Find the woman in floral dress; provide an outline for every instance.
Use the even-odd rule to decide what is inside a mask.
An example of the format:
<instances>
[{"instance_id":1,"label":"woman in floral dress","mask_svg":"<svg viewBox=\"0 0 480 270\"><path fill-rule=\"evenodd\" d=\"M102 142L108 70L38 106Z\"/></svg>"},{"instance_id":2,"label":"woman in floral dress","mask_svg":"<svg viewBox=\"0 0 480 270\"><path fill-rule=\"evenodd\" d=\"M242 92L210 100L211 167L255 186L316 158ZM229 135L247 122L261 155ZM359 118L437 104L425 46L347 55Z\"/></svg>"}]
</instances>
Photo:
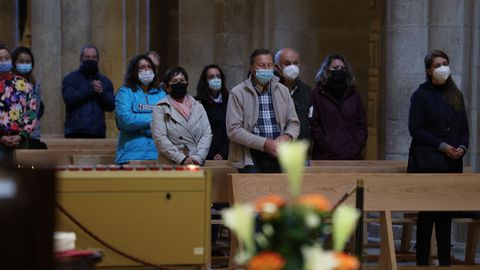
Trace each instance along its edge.
<instances>
[{"instance_id":1,"label":"woman in floral dress","mask_svg":"<svg viewBox=\"0 0 480 270\"><path fill-rule=\"evenodd\" d=\"M36 118L36 101L34 95L34 90L32 85L21 77L14 75L12 71L12 64L11 55L8 49L4 46L0 44L0 150L2 155L2 159L11 158L14 149L21 148L27 148L29 135L35 126Z\"/></svg>"}]
</instances>

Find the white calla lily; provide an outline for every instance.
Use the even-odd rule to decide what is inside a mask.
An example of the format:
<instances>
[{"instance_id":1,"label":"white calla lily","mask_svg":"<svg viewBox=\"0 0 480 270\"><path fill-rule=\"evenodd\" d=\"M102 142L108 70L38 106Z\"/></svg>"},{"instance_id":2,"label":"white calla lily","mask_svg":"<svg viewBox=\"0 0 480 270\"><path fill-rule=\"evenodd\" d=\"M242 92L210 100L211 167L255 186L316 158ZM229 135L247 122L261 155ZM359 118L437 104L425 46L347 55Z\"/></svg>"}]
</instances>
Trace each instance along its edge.
<instances>
[{"instance_id":1,"label":"white calla lily","mask_svg":"<svg viewBox=\"0 0 480 270\"><path fill-rule=\"evenodd\" d=\"M356 226L357 221L360 215L360 214L356 209L351 206L346 205L342 205L337 208L333 214L332 219L333 229L332 227L333 246L334 250L339 251L343 251L344 248L347 241L353 232Z\"/></svg>"},{"instance_id":2,"label":"white calla lily","mask_svg":"<svg viewBox=\"0 0 480 270\"><path fill-rule=\"evenodd\" d=\"M335 256L333 252L328 251L324 251L319 245L313 245L315 246L302 247L302 253L304 261L304 270L330 270L334 269L339 266L339 263Z\"/></svg>"},{"instance_id":3,"label":"white calla lily","mask_svg":"<svg viewBox=\"0 0 480 270\"><path fill-rule=\"evenodd\" d=\"M232 230L237 236L239 240L243 242L245 246L247 254L252 256L255 252L254 239L254 227L255 211L253 206L249 204L238 204L233 207L228 209L224 211L223 215L223 219L226 226Z\"/></svg>"},{"instance_id":4,"label":"white calla lily","mask_svg":"<svg viewBox=\"0 0 480 270\"><path fill-rule=\"evenodd\" d=\"M304 169L305 161L307 156L308 142L304 141L295 141L293 142L284 142L280 143L277 150L278 154L279 161L283 171L288 174L287 175L290 186L293 198L296 199L300 193L302 176Z\"/></svg>"}]
</instances>

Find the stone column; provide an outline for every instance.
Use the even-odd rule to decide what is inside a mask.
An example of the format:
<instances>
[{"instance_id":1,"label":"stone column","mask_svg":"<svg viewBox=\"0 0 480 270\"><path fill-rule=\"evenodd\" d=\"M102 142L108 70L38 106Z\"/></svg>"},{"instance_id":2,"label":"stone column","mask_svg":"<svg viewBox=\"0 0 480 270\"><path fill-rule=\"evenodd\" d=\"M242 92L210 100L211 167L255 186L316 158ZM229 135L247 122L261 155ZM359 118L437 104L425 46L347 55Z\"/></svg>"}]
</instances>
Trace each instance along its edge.
<instances>
[{"instance_id":1,"label":"stone column","mask_svg":"<svg viewBox=\"0 0 480 270\"><path fill-rule=\"evenodd\" d=\"M90 1L62 0L61 3L61 26L62 62L62 75L65 75L79 68L80 62L80 51L82 47L88 44L91 44L90 35Z\"/></svg>"},{"instance_id":2,"label":"stone column","mask_svg":"<svg viewBox=\"0 0 480 270\"><path fill-rule=\"evenodd\" d=\"M1 9L0 16L0 43L5 45L9 48L12 52L18 44L19 39L18 22L18 1L14 0L0 0L0 5Z\"/></svg>"},{"instance_id":3,"label":"stone column","mask_svg":"<svg viewBox=\"0 0 480 270\"><path fill-rule=\"evenodd\" d=\"M478 15L480 12L480 1L472 1L471 5L469 8L470 16L472 24L471 30L469 34L471 37L471 47L470 45L471 52L470 59L467 59L470 63L468 71L470 74L470 81L471 85L470 90L470 112L469 116L470 124L470 137L471 137L469 150L470 154L470 165L473 172L480 172L480 153L479 149L480 145L480 138L479 134L480 130L480 125L479 121L480 117L480 112L479 108L480 104L480 96L478 92L480 88L480 19Z\"/></svg>"},{"instance_id":4,"label":"stone column","mask_svg":"<svg viewBox=\"0 0 480 270\"><path fill-rule=\"evenodd\" d=\"M147 25L148 21L148 0L126 0L122 1L112 0L107 1L91 1L90 8L90 19L89 23L90 31L90 42L96 45L100 52L100 60L99 65L100 71L104 74L112 81L115 91L119 89L123 83L125 72L131 58L135 55L146 52L148 48L147 42L149 33ZM110 113L106 113L107 137L117 137L117 131L114 112Z\"/></svg>"},{"instance_id":5,"label":"stone column","mask_svg":"<svg viewBox=\"0 0 480 270\"><path fill-rule=\"evenodd\" d=\"M62 22L62 6L59 0L48 0L43 1L32 1L31 5L32 39L32 49L35 56L35 75L40 80L42 89L42 98L45 104L45 113L42 119L42 133L63 133L64 111L64 104L61 93L61 84L64 73L62 66L62 32L61 28Z\"/></svg>"},{"instance_id":6,"label":"stone column","mask_svg":"<svg viewBox=\"0 0 480 270\"><path fill-rule=\"evenodd\" d=\"M408 112L410 96L425 79L425 71L423 61L425 55L428 49L428 1L420 0L388 0L386 7L386 63L385 68L386 72L385 141L385 149L386 159L407 159L409 146L411 139L408 130Z\"/></svg>"},{"instance_id":7,"label":"stone column","mask_svg":"<svg viewBox=\"0 0 480 270\"><path fill-rule=\"evenodd\" d=\"M216 0L214 14L215 19L214 28L215 36L214 41L214 62L220 66L226 75L226 79L227 89L230 89L237 84L244 80L248 71L248 58L249 52L247 48L247 25L246 12L248 7L245 0Z\"/></svg>"},{"instance_id":8,"label":"stone column","mask_svg":"<svg viewBox=\"0 0 480 270\"><path fill-rule=\"evenodd\" d=\"M214 4L214 0L181 0L179 4L179 64L186 69L189 76L189 83L188 92L192 95L196 95L196 86L202 69L206 65L214 62Z\"/></svg>"},{"instance_id":9,"label":"stone column","mask_svg":"<svg viewBox=\"0 0 480 270\"><path fill-rule=\"evenodd\" d=\"M473 170L478 170L479 163L478 148L479 143L478 132L478 107L479 97L477 93L478 89L479 63L479 20L476 15L480 8L478 1L462 1L432 0L428 1L403 0L401 1L387 1L386 44L386 114L386 159L407 159L409 144L411 138L408 132L408 112L410 96L420 83L425 81L425 70L423 59L426 53L433 49L439 49L444 51L449 55L453 78L463 93L466 103L471 135L469 154L465 159L465 163L471 166Z\"/></svg>"},{"instance_id":10,"label":"stone column","mask_svg":"<svg viewBox=\"0 0 480 270\"><path fill-rule=\"evenodd\" d=\"M464 94L470 126L471 143L468 154L464 161L466 164L471 166L473 170L478 170L478 134L478 119L477 115L478 103L478 55L479 51L478 34L478 13L474 13L479 7L478 1L457 1L437 0L430 3L430 13L429 48L434 49L438 48L446 52L449 56L453 79Z\"/></svg>"},{"instance_id":11,"label":"stone column","mask_svg":"<svg viewBox=\"0 0 480 270\"><path fill-rule=\"evenodd\" d=\"M126 64L128 65L129 60L134 56L141 53L144 53L149 50L149 33L150 35L149 26L149 0L127 0L125 8L125 16L123 19L125 23L125 33L126 59Z\"/></svg>"}]
</instances>

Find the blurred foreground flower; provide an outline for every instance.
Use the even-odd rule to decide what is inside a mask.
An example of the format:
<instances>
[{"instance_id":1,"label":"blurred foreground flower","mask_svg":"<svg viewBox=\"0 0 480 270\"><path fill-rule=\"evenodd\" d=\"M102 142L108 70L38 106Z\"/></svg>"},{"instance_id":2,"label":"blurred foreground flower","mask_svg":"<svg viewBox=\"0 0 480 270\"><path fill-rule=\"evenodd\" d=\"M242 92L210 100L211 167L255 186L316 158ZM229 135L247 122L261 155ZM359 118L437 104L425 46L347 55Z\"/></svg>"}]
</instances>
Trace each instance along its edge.
<instances>
[{"instance_id":1,"label":"blurred foreground flower","mask_svg":"<svg viewBox=\"0 0 480 270\"><path fill-rule=\"evenodd\" d=\"M359 268L360 266L360 264L357 258L351 255L346 254L341 252L337 252L336 251L335 256L339 264L335 270L355 270Z\"/></svg>"},{"instance_id":2,"label":"blurred foreground flower","mask_svg":"<svg viewBox=\"0 0 480 270\"><path fill-rule=\"evenodd\" d=\"M283 170L287 175L291 190L292 196L294 199L298 197L300 193L302 175L304 170L305 161L307 156L308 143L304 141L295 141L293 142L283 142L279 144L278 149L278 156L280 164Z\"/></svg>"},{"instance_id":3,"label":"blurred foreground flower","mask_svg":"<svg viewBox=\"0 0 480 270\"><path fill-rule=\"evenodd\" d=\"M303 247L302 252L304 260L304 270L331 270L336 268L339 264L333 252L324 251L319 245L313 245L315 246Z\"/></svg>"},{"instance_id":4,"label":"blurred foreground flower","mask_svg":"<svg viewBox=\"0 0 480 270\"><path fill-rule=\"evenodd\" d=\"M333 246L334 250L338 251L342 251L344 249L346 242L354 230L358 219L360 214L356 209L350 206L346 205L340 205L333 214L332 220L333 226L333 231L332 229L333 237Z\"/></svg>"},{"instance_id":5,"label":"blurred foreground flower","mask_svg":"<svg viewBox=\"0 0 480 270\"><path fill-rule=\"evenodd\" d=\"M243 242L246 248L247 254L251 256L255 253L254 238L254 208L249 204L240 204L228 209L224 211L223 218L225 225L229 228L234 232L235 232L239 240Z\"/></svg>"},{"instance_id":6,"label":"blurred foreground flower","mask_svg":"<svg viewBox=\"0 0 480 270\"><path fill-rule=\"evenodd\" d=\"M265 197L263 197L256 201L255 208L256 211L265 219L271 219L277 217L278 217L278 212L279 208L281 208L286 205L286 200L280 196L273 194Z\"/></svg>"},{"instance_id":7,"label":"blurred foreground flower","mask_svg":"<svg viewBox=\"0 0 480 270\"><path fill-rule=\"evenodd\" d=\"M332 216L332 206L328 199L318 194L308 194L300 196L304 166L308 144L301 142L285 142L280 144L278 149L279 159L282 169L286 172L292 198L288 200L278 195L272 194L258 199L255 204L257 219L254 218L254 208L250 205L236 205L232 208L224 212L225 225L231 229L244 244L244 249L239 251L235 258L237 263L246 266L248 270L356 270L359 266L358 260L354 257L338 252L323 250L322 247L332 230L326 221ZM334 250L341 251L356 225L356 220L359 215L354 208L341 206L334 211L332 219ZM255 221L257 229L254 233ZM293 203L288 206L287 201Z\"/></svg>"},{"instance_id":8,"label":"blurred foreground flower","mask_svg":"<svg viewBox=\"0 0 480 270\"><path fill-rule=\"evenodd\" d=\"M262 252L253 257L248 264L248 269L251 270L280 270L284 268L285 262L284 258L278 253L274 252L270 252L266 251L267 252Z\"/></svg>"},{"instance_id":9,"label":"blurred foreground flower","mask_svg":"<svg viewBox=\"0 0 480 270\"><path fill-rule=\"evenodd\" d=\"M319 212L326 212L330 210L331 208L331 203L323 196L316 194L309 194L301 196L298 200L298 204L313 208L315 210Z\"/></svg>"}]
</instances>

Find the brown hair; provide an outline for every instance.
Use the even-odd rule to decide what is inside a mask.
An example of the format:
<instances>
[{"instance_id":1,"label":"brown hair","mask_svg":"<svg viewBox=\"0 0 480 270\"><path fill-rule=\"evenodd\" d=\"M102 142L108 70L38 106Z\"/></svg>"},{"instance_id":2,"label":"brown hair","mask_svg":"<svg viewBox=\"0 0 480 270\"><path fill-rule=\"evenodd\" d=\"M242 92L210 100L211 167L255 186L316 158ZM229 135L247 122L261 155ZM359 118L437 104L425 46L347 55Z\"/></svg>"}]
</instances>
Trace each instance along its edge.
<instances>
[{"instance_id":1,"label":"brown hair","mask_svg":"<svg viewBox=\"0 0 480 270\"><path fill-rule=\"evenodd\" d=\"M448 104L456 111L464 110L465 106L463 100L463 95L453 80L451 75L445 83L446 89L444 93L444 97ZM445 58L450 64L449 56L444 52L440 50L433 50L426 55L424 61L426 71L431 68L432 63L434 58L439 57ZM431 82L431 76L427 73L427 79Z\"/></svg>"}]
</instances>

